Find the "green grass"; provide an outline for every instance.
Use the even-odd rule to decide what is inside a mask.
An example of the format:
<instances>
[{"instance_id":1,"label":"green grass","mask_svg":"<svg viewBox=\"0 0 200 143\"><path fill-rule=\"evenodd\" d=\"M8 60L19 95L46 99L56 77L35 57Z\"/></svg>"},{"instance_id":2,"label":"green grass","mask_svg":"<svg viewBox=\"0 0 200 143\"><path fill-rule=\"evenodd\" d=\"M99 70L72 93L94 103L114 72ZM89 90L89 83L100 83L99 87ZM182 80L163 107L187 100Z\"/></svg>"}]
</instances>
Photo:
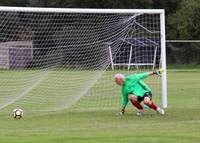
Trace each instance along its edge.
<instances>
[{"instance_id":1,"label":"green grass","mask_svg":"<svg viewBox=\"0 0 200 143\"><path fill-rule=\"evenodd\" d=\"M191 70L192 68L192 70L196 69L200 69L200 64L170 64L166 67L169 69L178 69L185 70L183 69L189 70L187 69Z\"/></svg>"},{"instance_id":2,"label":"green grass","mask_svg":"<svg viewBox=\"0 0 200 143\"><path fill-rule=\"evenodd\" d=\"M123 143L132 143L136 142L145 143L189 143L200 143L200 99L199 95L200 83L200 70L184 71L180 71L168 70L168 107L166 116L162 117L151 110L142 117L135 116L136 110L130 106L125 116L123 117L119 117L115 115L119 108L114 109L90 110L79 109L81 106L75 110L66 109L66 110L58 112L53 112L45 114L33 115L29 112L25 113L24 119L13 119L10 112L6 109L0 112L0 142L5 143Z\"/></svg>"}]
</instances>

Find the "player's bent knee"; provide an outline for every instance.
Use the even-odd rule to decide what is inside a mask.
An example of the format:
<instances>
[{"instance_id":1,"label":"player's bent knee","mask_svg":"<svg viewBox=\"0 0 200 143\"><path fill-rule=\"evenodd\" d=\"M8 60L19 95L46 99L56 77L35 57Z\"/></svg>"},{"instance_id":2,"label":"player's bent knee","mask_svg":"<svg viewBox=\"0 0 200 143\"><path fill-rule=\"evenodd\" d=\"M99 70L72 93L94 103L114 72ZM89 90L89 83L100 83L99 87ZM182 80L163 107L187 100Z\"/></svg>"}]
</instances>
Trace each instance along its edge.
<instances>
[{"instance_id":1,"label":"player's bent knee","mask_svg":"<svg viewBox=\"0 0 200 143\"><path fill-rule=\"evenodd\" d=\"M134 95L130 95L129 98L132 103L138 102L137 101L137 97Z\"/></svg>"},{"instance_id":2,"label":"player's bent knee","mask_svg":"<svg viewBox=\"0 0 200 143\"><path fill-rule=\"evenodd\" d=\"M151 98L145 97L144 100L144 104L150 106L152 103L153 102L149 99Z\"/></svg>"}]
</instances>

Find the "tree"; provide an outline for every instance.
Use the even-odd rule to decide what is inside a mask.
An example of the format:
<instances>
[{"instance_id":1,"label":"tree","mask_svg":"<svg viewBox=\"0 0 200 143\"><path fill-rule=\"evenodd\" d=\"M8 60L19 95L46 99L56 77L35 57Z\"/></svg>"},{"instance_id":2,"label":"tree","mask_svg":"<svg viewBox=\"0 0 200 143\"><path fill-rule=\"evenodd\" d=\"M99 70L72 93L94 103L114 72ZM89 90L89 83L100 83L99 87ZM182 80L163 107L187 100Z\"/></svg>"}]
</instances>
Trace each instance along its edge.
<instances>
[{"instance_id":1,"label":"tree","mask_svg":"<svg viewBox=\"0 0 200 143\"><path fill-rule=\"evenodd\" d=\"M167 34L168 39L200 39L200 5L199 0L183 0L180 5L180 6L176 11L176 12L168 16L167 20L168 20L167 24L168 29L166 30L168 31Z\"/></svg>"},{"instance_id":2,"label":"tree","mask_svg":"<svg viewBox=\"0 0 200 143\"><path fill-rule=\"evenodd\" d=\"M26 6L26 5L28 2L28 0L0 0L0 5L3 6Z\"/></svg>"}]
</instances>

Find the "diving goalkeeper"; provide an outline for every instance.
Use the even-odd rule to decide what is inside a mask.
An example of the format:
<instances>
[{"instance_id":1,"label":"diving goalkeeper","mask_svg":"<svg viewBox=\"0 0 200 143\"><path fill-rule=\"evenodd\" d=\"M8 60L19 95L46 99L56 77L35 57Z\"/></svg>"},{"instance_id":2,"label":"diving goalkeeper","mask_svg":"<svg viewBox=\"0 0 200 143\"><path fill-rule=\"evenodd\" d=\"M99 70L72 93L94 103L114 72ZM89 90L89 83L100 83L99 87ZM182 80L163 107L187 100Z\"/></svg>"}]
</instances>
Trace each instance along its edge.
<instances>
[{"instance_id":1,"label":"diving goalkeeper","mask_svg":"<svg viewBox=\"0 0 200 143\"><path fill-rule=\"evenodd\" d=\"M152 72L148 72L137 74L133 74L126 76L125 76L122 74L116 74L114 78L115 78L116 85L117 84L121 86L122 86L122 108L119 114L122 115L125 113L125 109L129 101L130 100L133 105L138 109L138 111L137 115L139 116L144 114L144 110L142 105L141 104L142 100L146 106L147 105L150 108L158 112L159 114L164 115L165 113L165 111L156 105L152 100L152 95L151 90L148 85L146 85L143 81L143 79L153 75L160 75L163 71L161 68L160 70L156 70Z\"/></svg>"}]
</instances>

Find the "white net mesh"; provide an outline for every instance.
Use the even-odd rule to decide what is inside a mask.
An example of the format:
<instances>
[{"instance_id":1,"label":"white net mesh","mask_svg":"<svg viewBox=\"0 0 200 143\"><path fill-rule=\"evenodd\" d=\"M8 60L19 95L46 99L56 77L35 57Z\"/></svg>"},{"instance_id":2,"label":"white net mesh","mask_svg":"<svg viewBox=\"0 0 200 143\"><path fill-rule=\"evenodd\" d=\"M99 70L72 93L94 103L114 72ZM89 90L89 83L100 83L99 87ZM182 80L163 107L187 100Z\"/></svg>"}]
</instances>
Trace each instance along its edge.
<instances>
[{"instance_id":1,"label":"white net mesh","mask_svg":"<svg viewBox=\"0 0 200 143\"><path fill-rule=\"evenodd\" d=\"M30 111L46 111L64 109L76 105L77 108L103 108L109 108L119 106L120 100L120 88L113 83L113 76L116 73L121 72L126 74L151 70L159 66L160 62L160 14L126 13L117 13L113 14L99 13L71 13L61 12L57 13L51 12L30 12L0 11L0 55L0 109L11 108L18 106ZM151 86L159 98L160 94L160 79L156 78L151 78L147 81ZM86 96L77 104L75 104L84 94Z\"/></svg>"},{"instance_id":2,"label":"white net mesh","mask_svg":"<svg viewBox=\"0 0 200 143\"><path fill-rule=\"evenodd\" d=\"M136 14L128 19L131 21L131 22L125 36L120 38L113 42L108 42L108 48L111 54L110 56L111 64L100 80L93 87L88 94L84 97L80 103L81 106L85 107L86 103L88 107L100 109L111 108L121 108L121 87L115 85L114 80L114 75L118 73L122 73L126 75L130 74L146 72L151 71L160 67L161 65L161 56L160 33L160 14ZM162 99L161 93L162 89L161 88L162 83L161 78L150 77L144 81L151 87L153 95L153 99L157 105L162 106L161 97Z\"/></svg>"}]
</instances>

